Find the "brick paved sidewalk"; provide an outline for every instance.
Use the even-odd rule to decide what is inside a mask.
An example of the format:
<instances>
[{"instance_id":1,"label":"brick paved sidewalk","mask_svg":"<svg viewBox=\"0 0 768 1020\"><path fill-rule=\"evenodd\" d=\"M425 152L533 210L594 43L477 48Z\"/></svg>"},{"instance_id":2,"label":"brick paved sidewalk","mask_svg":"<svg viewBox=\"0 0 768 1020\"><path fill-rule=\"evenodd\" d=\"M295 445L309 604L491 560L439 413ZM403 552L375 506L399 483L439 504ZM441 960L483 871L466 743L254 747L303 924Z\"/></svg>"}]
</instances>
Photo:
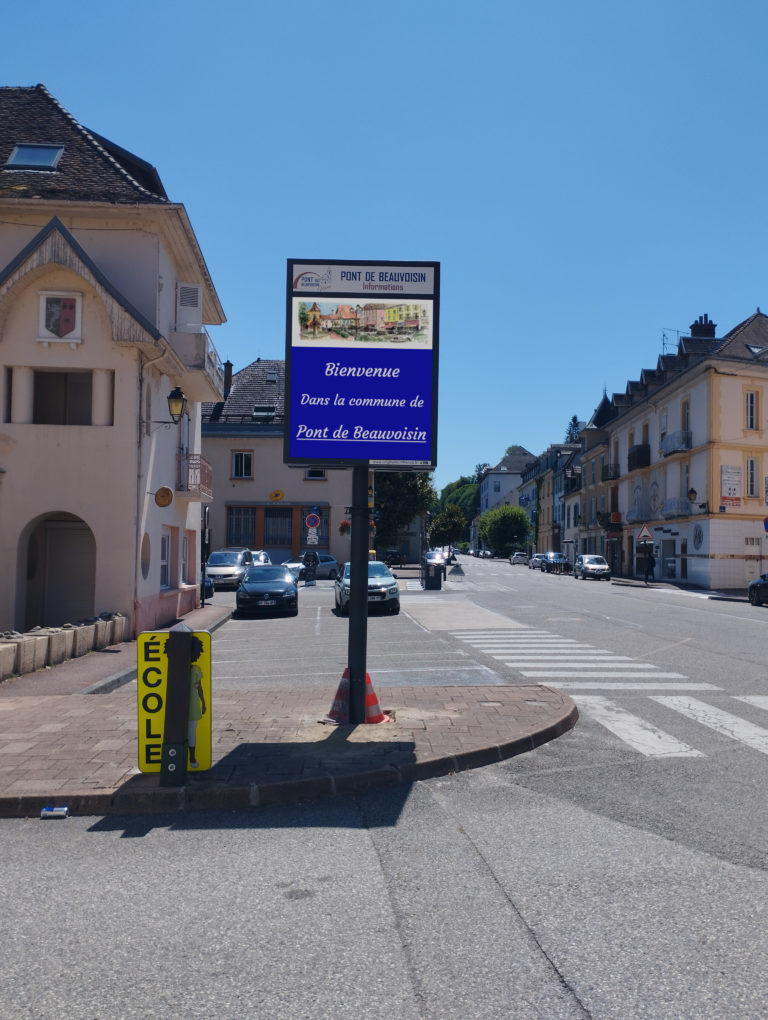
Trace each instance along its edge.
<instances>
[{"instance_id":1,"label":"brick paved sidewalk","mask_svg":"<svg viewBox=\"0 0 768 1020\"><path fill-rule=\"evenodd\" d=\"M383 710L394 712L394 721L387 724L333 727L318 722L330 709L328 689L296 692L270 690L215 693L212 707L213 767L205 773L191 773L184 788L160 787L158 774L137 773L138 738L136 684L134 680L106 695L26 694L0 697L0 817L34 816L48 804L67 805L73 814L93 815L205 808L238 808L331 796L374 785L406 782L485 765L528 751L572 728L579 716L572 700L558 691L537 685L472 687L381 687L377 692Z\"/></svg>"}]
</instances>

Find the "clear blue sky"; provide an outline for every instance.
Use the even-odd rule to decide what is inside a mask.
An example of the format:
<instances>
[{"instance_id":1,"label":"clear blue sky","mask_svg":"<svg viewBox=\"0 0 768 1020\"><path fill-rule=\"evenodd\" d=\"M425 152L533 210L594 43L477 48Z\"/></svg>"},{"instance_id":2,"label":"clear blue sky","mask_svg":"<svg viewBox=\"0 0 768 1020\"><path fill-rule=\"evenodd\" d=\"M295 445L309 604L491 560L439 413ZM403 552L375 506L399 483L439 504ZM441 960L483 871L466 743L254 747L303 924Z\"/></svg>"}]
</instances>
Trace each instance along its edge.
<instances>
[{"instance_id":1,"label":"clear blue sky","mask_svg":"<svg viewBox=\"0 0 768 1020\"><path fill-rule=\"evenodd\" d=\"M536 454L562 439L572 414L586 420L601 399L657 363L665 334L671 344L701 314L708 313L723 334L768 301L764 239L767 201L765 40L768 36L768 5L762 0L649 0L636 4L605 0L532 2L473 0L335 0L279 2L139 0L127 6L76 0L64 6L16 7L3 14L2 85L44 84L79 121L156 165L171 199L186 206L229 321L212 333L220 354L239 370L257 357L284 357L286 258L440 260L442 272L438 489L485 461L496 464L509 445L520 444Z\"/></svg>"}]
</instances>

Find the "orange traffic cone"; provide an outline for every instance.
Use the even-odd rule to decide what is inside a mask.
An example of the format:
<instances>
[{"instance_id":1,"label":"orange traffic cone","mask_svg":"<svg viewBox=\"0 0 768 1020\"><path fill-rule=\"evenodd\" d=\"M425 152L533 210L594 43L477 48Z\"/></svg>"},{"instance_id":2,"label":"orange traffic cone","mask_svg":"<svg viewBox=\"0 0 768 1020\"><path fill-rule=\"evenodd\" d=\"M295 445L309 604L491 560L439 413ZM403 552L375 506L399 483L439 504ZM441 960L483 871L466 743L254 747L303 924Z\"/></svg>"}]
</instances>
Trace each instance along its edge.
<instances>
[{"instance_id":1,"label":"orange traffic cone","mask_svg":"<svg viewBox=\"0 0 768 1020\"><path fill-rule=\"evenodd\" d=\"M325 718L319 721L325 723L332 723L338 725L345 725L350 723L349 670L345 669L341 680L336 692L331 709Z\"/></svg>"},{"instance_id":2,"label":"orange traffic cone","mask_svg":"<svg viewBox=\"0 0 768 1020\"><path fill-rule=\"evenodd\" d=\"M392 722L389 716L385 715L381 709L378 698L375 692L369 675L366 672L365 691L365 710L364 723L383 723Z\"/></svg>"},{"instance_id":3,"label":"orange traffic cone","mask_svg":"<svg viewBox=\"0 0 768 1020\"><path fill-rule=\"evenodd\" d=\"M327 716L320 722L347 726L350 722L350 688L349 669L346 668L336 692L332 706ZM373 688L370 676L366 672L364 703L364 724L389 722L392 720L382 712L377 696Z\"/></svg>"}]
</instances>

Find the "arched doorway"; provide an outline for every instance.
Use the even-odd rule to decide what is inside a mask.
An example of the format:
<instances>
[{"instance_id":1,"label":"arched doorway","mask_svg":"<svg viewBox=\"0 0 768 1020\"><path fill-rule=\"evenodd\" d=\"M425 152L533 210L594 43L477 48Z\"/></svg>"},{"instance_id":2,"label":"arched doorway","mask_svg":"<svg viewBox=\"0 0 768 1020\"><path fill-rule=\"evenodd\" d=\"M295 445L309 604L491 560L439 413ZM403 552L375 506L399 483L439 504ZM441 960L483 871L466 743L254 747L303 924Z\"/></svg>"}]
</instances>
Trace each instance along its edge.
<instances>
[{"instance_id":1,"label":"arched doorway","mask_svg":"<svg viewBox=\"0 0 768 1020\"><path fill-rule=\"evenodd\" d=\"M20 562L26 565L25 630L37 626L56 626L93 616L95 599L96 544L92 531L82 519L64 512L50 514L30 525L23 534Z\"/></svg>"}]
</instances>

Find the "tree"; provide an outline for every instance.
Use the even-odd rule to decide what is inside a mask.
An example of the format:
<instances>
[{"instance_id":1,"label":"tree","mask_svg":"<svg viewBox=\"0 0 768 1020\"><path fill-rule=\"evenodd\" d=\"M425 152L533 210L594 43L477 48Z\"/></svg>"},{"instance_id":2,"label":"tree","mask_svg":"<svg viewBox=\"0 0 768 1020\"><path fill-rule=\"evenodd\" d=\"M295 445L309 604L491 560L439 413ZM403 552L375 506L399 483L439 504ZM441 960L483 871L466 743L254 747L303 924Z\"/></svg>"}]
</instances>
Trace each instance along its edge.
<instances>
[{"instance_id":1,"label":"tree","mask_svg":"<svg viewBox=\"0 0 768 1020\"><path fill-rule=\"evenodd\" d=\"M476 465L475 468L474 480L477 484L480 482L484 471L491 466L488 463L484 462Z\"/></svg>"},{"instance_id":2,"label":"tree","mask_svg":"<svg viewBox=\"0 0 768 1020\"><path fill-rule=\"evenodd\" d=\"M444 511L433 518L430 527L430 543L435 546L441 546L450 545L460 540L466 527L466 523L463 513L457 504L452 503Z\"/></svg>"},{"instance_id":3,"label":"tree","mask_svg":"<svg viewBox=\"0 0 768 1020\"><path fill-rule=\"evenodd\" d=\"M503 557L509 556L511 552L522 548L527 540L530 529L529 517L522 507L504 505L486 512L481 517L478 526L478 536L482 542Z\"/></svg>"},{"instance_id":4,"label":"tree","mask_svg":"<svg viewBox=\"0 0 768 1020\"><path fill-rule=\"evenodd\" d=\"M398 542L400 534L416 516L432 509L437 499L435 490L431 483L430 475L425 472L377 472L375 478L375 507L379 512L379 518L376 524L376 542L378 547L394 546Z\"/></svg>"},{"instance_id":5,"label":"tree","mask_svg":"<svg viewBox=\"0 0 768 1020\"><path fill-rule=\"evenodd\" d=\"M567 443L574 443L579 442L581 429L580 423L577 416L573 415L568 424L564 441Z\"/></svg>"}]
</instances>

